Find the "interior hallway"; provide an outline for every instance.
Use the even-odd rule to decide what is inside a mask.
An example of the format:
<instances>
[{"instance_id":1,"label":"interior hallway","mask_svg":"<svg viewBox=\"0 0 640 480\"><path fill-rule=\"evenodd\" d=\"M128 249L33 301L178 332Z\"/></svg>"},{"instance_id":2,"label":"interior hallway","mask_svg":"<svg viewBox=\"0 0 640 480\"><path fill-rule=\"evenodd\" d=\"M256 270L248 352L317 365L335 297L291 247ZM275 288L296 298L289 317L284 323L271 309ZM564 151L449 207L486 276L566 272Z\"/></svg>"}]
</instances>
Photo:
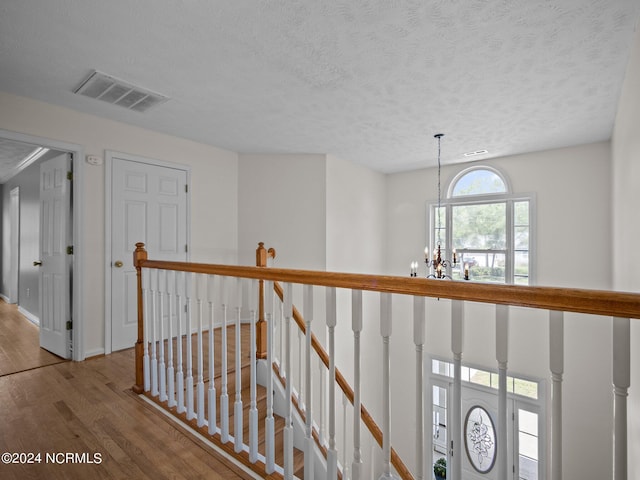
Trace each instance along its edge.
<instances>
[{"instance_id":1,"label":"interior hallway","mask_svg":"<svg viewBox=\"0 0 640 480\"><path fill-rule=\"evenodd\" d=\"M90 478L183 479L245 479L250 477L226 460L213 453L148 404L133 394L130 389L134 382L134 350L130 349L82 362L66 361L44 351L39 352L37 328L22 317L14 306L2 303L0 307L0 367L3 371L0 381L0 454L15 453L34 454L31 464L19 464L0 462L0 479L85 479ZM22 328L33 337L33 342L22 343ZM74 458L83 460L79 463L69 462L61 454L78 454ZM35 358L29 358L28 349L34 352ZM12 369L16 373L3 373Z\"/></svg>"}]
</instances>

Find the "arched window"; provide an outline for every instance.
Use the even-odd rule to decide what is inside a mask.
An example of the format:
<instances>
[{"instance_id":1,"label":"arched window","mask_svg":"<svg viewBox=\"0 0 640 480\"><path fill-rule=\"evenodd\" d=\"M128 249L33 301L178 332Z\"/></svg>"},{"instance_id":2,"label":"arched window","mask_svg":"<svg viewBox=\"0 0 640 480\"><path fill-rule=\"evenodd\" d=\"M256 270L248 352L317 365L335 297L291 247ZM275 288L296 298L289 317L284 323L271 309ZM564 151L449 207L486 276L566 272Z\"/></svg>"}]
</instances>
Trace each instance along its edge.
<instances>
[{"instance_id":1,"label":"arched window","mask_svg":"<svg viewBox=\"0 0 640 480\"><path fill-rule=\"evenodd\" d=\"M447 196L441 203L440 213L435 203L430 206L430 245L443 244L445 253L455 251L458 262L449 273L454 279L463 279L468 268L470 280L482 282L531 285L532 271L532 235L533 195L517 195L512 192L508 181L502 173L492 167L475 166L459 172L450 183ZM446 258L453 257L449 253Z\"/></svg>"}]
</instances>

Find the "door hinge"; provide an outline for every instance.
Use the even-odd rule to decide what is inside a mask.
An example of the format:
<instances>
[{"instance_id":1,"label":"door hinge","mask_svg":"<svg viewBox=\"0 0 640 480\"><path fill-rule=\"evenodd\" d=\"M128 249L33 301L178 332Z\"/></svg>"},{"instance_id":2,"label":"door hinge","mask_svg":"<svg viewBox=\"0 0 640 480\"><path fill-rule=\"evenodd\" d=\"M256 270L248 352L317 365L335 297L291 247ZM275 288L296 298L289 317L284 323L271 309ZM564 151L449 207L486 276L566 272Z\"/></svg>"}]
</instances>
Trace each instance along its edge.
<instances>
[{"instance_id":1,"label":"door hinge","mask_svg":"<svg viewBox=\"0 0 640 480\"><path fill-rule=\"evenodd\" d=\"M73 173L72 171L68 171L67 174L67 178L69 181L73 181Z\"/></svg>"},{"instance_id":2,"label":"door hinge","mask_svg":"<svg viewBox=\"0 0 640 480\"><path fill-rule=\"evenodd\" d=\"M71 244L69 247L68 245L66 251L68 255L73 255L73 247Z\"/></svg>"},{"instance_id":3,"label":"door hinge","mask_svg":"<svg viewBox=\"0 0 640 480\"><path fill-rule=\"evenodd\" d=\"M185 253L188 253L188 245L185 245Z\"/></svg>"},{"instance_id":4,"label":"door hinge","mask_svg":"<svg viewBox=\"0 0 640 480\"><path fill-rule=\"evenodd\" d=\"M185 193L188 193L188 184L185 184Z\"/></svg>"},{"instance_id":5,"label":"door hinge","mask_svg":"<svg viewBox=\"0 0 640 480\"><path fill-rule=\"evenodd\" d=\"M66 330L72 330L72 321L70 320L66 322Z\"/></svg>"}]
</instances>

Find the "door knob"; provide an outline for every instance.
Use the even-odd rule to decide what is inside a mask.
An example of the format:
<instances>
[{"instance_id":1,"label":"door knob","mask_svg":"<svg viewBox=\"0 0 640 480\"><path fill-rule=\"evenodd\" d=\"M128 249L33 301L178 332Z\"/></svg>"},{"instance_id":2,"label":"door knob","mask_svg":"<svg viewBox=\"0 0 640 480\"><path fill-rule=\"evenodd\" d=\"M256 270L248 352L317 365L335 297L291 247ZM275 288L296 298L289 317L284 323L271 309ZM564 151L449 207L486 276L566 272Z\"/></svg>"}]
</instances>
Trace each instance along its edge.
<instances>
[{"instance_id":1,"label":"door knob","mask_svg":"<svg viewBox=\"0 0 640 480\"><path fill-rule=\"evenodd\" d=\"M124 266L123 262L118 260L119 261L115 261L114 264L115 267L120 268Z\"/></svg>"},{"instance_id":2,"label":"door knob","mask_svg":"<svg viewBox=\"0 0 640 480\"><path fill-rule=\"evenodd\" d=\"M34 261L33 264L34 268L36 266L42 266L42 261Z\"/></svg>"}]
</instances>

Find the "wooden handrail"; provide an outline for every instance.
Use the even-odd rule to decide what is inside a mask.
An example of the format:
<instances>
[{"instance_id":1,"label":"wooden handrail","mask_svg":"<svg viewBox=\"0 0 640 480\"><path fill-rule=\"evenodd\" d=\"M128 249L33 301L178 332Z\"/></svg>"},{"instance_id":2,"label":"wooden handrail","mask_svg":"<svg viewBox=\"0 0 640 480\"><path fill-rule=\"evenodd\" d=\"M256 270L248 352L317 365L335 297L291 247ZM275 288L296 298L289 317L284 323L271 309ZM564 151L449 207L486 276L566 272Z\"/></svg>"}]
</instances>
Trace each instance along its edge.
<instances>
[{"instance_id":1,"label":"wooden handrail","mask_svg":"<svg viewBox=\"0 0 640 480\"><path fill-rule=\"evenodd\" d=\"M628 318L640 319L640 294L624 292L553 287L526 286L449 281L420 278L375 275L272 268L267 268L149 260L139 260L140 267L246 278L371 291L497 304Z\"/></svg>"},{"instance_id":2,"label":"wooden handrail","mask_svg":"<svg viewBox=\"0 0 640 480\"><path fill-rule=\"evenodd\" d=\"M361 417L363 422L370 432L380 447L382 447L383 437L383 433L371 415L363 405L361 405ZM397 472L403 480L413 480L413 476L393 447L391 450L391 462ZM354 391L337 367L335 373L336 382L352 405L354 404ZM329 356L320 343L315 335L312 332L311 343L314 350L318 355L325 366L329 369ZM300 330L306 335L305 321L295 306L293 306L293 317ZM284 301L284 293L282 287L279 283L275 282L274 289L281 301Z\"/></svg>"}]
</instances>

